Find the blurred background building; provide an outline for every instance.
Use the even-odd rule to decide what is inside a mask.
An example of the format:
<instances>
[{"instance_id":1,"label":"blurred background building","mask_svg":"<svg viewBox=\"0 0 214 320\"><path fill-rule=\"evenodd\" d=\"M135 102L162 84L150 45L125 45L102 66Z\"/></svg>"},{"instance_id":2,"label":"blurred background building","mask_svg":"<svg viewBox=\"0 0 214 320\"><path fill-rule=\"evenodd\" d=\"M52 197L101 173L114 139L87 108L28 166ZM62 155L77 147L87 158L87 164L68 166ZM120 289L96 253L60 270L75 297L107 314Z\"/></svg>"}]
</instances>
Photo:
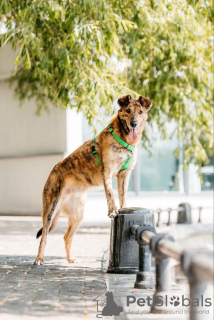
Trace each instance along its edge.
<instances>
[{"instance_id":1,"label":"blurred background building","mask_svg":"<svg viewBox=\"0 0 214 320\"><path fill-rule=\"evenodd\" d=\"M22 108L19 107L20 102L15 98L13 89L6 80L14 73L14 62L15 54L7 44L0 52L0 176L0 214L40 214L42 205L42 190L49 173L56 163L60 161L85 141L93 137L93 133L82 114L72 110L59 110L50 105L50 114L43 111L40 117L35 115L35 100L25 101ZM171 140L165 140L157 139L153 146L153 154L152 158L141 146L139 150L138 161L131 178L129 188L130 196L161 195L172 195L178 197L182 194L186 195L190 194L200 196L211 194L214 187L213 183L214 171L213 173L214 163L212 158L209 165L202 167L203 183L201 183L196 166L190 165L188 171L183 171L181 165L175 156L173 151L178 143L175 137ZM114 180L114 187L116 190L116 184ZM96 196L92 191L91 196ZM169 126L169 130L174 129Z\"/></svg>"}]
</instances>

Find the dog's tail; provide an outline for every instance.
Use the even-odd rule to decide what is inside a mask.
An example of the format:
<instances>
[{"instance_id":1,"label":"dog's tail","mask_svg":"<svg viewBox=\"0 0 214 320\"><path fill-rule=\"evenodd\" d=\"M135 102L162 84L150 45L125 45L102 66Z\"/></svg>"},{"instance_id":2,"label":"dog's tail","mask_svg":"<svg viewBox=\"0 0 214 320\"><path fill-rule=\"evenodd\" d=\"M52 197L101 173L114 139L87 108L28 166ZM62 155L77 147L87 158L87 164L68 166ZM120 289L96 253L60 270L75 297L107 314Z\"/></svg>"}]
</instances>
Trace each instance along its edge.
<instances>
[{"instance_id":1,"label":"dog's tail","mask_svg":"<svg viewBox=\"0 0 214 320\"><path fill-rule=\"evenodd\" d=\"M43 228L41 228L37 233L36 238L39 238L42 234L42 232Z\"/></svg>"},{"instance_id":2,"label":"dog's tail","mask_svg":"<svg viewBox=\"0 0 214 320\"><path fill-rule=\"evenodd\" d=\"M54 230L58 220L60 213L61 212L57 212L54 218L53 219L53 220L50 227L48 231L49 233L53 231ZM42 234L43 228L41 228L37 233L36 238L39 238Z\"/></svg>"}]
</instances>

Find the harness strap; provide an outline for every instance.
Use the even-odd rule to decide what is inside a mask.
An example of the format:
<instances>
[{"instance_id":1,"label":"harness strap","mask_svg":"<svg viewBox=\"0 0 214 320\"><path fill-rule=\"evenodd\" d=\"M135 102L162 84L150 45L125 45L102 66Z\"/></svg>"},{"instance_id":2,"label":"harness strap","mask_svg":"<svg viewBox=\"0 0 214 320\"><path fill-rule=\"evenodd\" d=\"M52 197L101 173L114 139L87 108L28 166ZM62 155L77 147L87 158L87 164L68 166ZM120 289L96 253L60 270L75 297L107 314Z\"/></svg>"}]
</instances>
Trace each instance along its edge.
<instances>
[{"instance_id":1,"label":"harness strap","mask_svg":"<svg viewBox=\"0 0 214 320\"><path fill-rule=\"evenodd\" d=\"M133 152L135 147L131 145L130 145L123 140L113 132L113 129L111 125L109 123L108 127L110 128L110 132L116 140L118 143L119 143L125 148L132 152Z\"/></svg>"},{"instance_id":2,"label":"harness strap","mask_svg":"<svg viewBox=\"0 0 214 320\"><path fill-rule=\"evenodd\" d=\"M110 128L110 132L117 142L122 145L125 149L129 150L131 153L127 158L123 165L119 171L119 172L128 168L131 161L133 157L133 152L135 147L130 145L123 140L117 135L113 132L113 129L111 125L110 124L106 127L109 128ZM94 155L96 159L98 166L100 166L100 163L98 158L97 153L95 149L95 137L92 142L92 152Z\"/></svg>"},{"instance_id":3,"label":"harness strap","mask_svg":"<svg viewBox=\"0 0 214 320\"><path fill-rule=\"evenodd\" d=\"M98 165L99 167L100 165L100 163L98 158L97 153L95 149L95 137L92 142L92 152L94 155L96 159L96 161Z\"/></svg>"}]
</instances>

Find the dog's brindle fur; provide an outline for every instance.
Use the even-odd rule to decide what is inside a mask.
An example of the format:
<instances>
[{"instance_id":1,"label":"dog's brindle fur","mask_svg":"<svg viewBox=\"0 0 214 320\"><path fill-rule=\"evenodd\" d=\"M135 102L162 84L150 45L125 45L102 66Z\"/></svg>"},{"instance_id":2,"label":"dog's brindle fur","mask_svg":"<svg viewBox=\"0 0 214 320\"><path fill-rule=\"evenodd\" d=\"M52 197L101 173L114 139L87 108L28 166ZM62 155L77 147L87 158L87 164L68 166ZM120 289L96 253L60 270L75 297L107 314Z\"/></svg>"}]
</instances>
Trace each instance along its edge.
<instances>
[{"instance_id":1,"label":"dog's brindle fur","mask_svg":"<svg viewBox=\"0 0 214 320\"><path fill-rule=\"evenodd\" d=\"M42 264L44 261L44 253L48 232L53 230L61 212L68 216L68 228L64 237L67 260L71 263L75 261L71 256L71 243L74 235L77 230L82 219L88 188L94 186L98 186L104 184L108 207L108 214L111 218L115 216L117 212L112 186L112 180L117 174L117 180L120 208L126 208L126 196L130 174L134 167L137 155L137 148L134 149L134 155L128 169L119 172L126 159L130 152L117 142L109 131L109 128L105 128L96 138L95 143L95 147L100 163L99 167L92 151L92 140L87 141L70 155L54 167L49 176L45 185L43 193L43 209L42 214L43 224L43 228L38 232L37 237L42 236L35 264ZM152 104L150 100L142 96L138 99L132 99L130 95L127 95L118 100L120 108L116 117L112 119L110 123L114 131L118 136L129 144L136 146L140 140L147 118L147 111L151 108ZM129 132L132 127L131 122L136 121L137 138L134 142L129 140Z\"/></svg>"}]
</instances>

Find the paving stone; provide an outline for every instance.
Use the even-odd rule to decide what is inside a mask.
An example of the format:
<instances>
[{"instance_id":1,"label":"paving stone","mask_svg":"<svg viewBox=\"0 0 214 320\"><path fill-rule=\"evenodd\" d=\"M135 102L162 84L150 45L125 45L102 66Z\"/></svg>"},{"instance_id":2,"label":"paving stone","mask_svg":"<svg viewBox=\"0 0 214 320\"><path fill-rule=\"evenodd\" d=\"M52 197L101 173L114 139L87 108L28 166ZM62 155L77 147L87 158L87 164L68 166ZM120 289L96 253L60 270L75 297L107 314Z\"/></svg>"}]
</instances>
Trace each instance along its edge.
<instances>
[{"instance_id":1,"label":"paving stone","mask_svg":"<svg viewBox=\"0 0 214 320\"><path fill-rule=\"evenodd\" d=\"M10 224L8 220L8 225L4 227L4 234L0 231L0 240L5 246L0 248L0 317L4 320L8 318L15 320L20 316L24 317L29 315L32 319L35 317L44 317L48 319L68 319L82 319L88 316L90 311L95 311L96 303L92 300L97 296L97 292L106 290L105 280L100 269L100 263L103 253L107 249L109 242L109 230L100 229L95 228L82 230L75 236L74 243L74 250L76 254L78 262L74 264L68 264L65 258L64 241L58 247L59 237L49 235L45 259L45 264L41 266L36 266L32 265L37 253L39 243L35 238L36 231L39 227L36 223L35 227L27 221L23 221L15 226ZM11 246L13 250L11 256L5 253L6 251L10 252ZM93 313L93 319L96 319L96 313ZM23 245L25 252L23 256Z\"/></svg>"},{"instance_id":2,"label":"paving stone","mask_svg":"<svg viewBox=\"0 0 214 320\"><path fill-rule=\"evenodd\" d=\"M46 320L89 319L97 319L97 302L93 300L100 295L104 294L108 290L113 292L115 302L120 306L124 306L124 312L115 319L119 320L136 320L140 319L147 320L159 319L172 320L172 315L167 315L140 314L130 313L126 307L127 294L133 295L137 298L144 297L154 294L154 290L142 290L134 289L135 275L119 275L107 274L101 271L103 253L108 249L110 233L110 229L88 228L80 228L74 238L73 247L73 253L77 258L77 263L69 264L66 259L63 238L65 231L65 223L60 223L55 233L49 235L47 245L45 259L45 264L41 266L32 266L37 253L39 242L35 237L36 233L41 226L41 223L33 223L23 218L15 223L10 221L5 220L3 224L3 232L0 228L0 242L4 245L0 247L0 319L7 320L35 320L39 317ZM182 291L177 286L173 286L173 290L176 292ZM173 315L174 320L181 319L180 315ZM211 319L210 315L206 315L206 320ZM189 317L182 315L183 320L185 320ZM1 228L1 216L0 218L0 226ZM145 311L149 311L148 307Z\"/></svg>"}]
</instances>

